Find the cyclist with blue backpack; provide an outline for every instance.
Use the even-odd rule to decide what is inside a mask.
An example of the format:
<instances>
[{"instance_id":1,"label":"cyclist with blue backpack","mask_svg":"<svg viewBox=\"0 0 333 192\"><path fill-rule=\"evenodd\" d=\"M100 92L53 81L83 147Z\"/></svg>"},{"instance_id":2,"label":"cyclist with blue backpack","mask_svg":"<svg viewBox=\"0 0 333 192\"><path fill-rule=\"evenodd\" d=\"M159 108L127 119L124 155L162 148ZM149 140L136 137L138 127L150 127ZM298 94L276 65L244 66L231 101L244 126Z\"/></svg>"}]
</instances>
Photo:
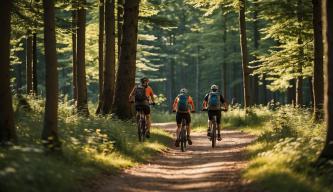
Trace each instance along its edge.
<instances>
[{"instance_id":1,"label":"cyclist with blue backpack","mask_svg":"<svg viewBox=\"0 0 333 192\"><path fill-rule=\"evenodd\" d=\"M211 92L207 93L205 97L204 96L203 109L204 109L208 111L208 115L209 119L208 124L207 136L210 136L210 129L212 122L213 117L216 116L216 119L218 127L218 135L217 139L220 141L222 140L220 132L221 128L220 123L221 125L221 110L227 111L228 108L227 103L222 95L218 90L218 86L216 85L212 85L211 88ZM223 110L222 108L223 106Z\"/></svg>"},{"instance_id":2,"label":"cyclist with blue backpack","mask_svg":"<svg viewBox=\"0 0 333 192\"><path fill-rule=\"evenodd\" d=\"M186 120L187 128L187 140L189 145L192 145L192 141L190 137L191 130L190 126L191 120L190 112L195 112L194 102L193 101L192 97L188 95L188 91L185 87L180 90L180 94L175 98L173 105L173 111L176 112L176 117L177 127L176 134L177 138L175 142L175 146L178 147L179 147L179 143L180 141L178 137L180 133L182 119L184 119Z\"/></svg>"}]
</instances>

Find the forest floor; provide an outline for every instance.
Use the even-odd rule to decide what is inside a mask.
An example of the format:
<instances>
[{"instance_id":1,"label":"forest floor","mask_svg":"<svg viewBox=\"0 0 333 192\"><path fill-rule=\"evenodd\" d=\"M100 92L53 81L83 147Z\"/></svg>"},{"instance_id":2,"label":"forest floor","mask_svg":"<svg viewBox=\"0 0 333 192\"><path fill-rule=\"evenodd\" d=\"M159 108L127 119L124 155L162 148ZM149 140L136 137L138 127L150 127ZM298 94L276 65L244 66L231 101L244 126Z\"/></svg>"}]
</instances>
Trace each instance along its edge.
<instances>
[{"instance_id":1,"label":"forest floor","mask_svg":"<svg viewBox=\"0 0 333 192\"><path fill-rule=\"evenodd\" d=\"M188 147L186 152L182 152L171 143L170 148L164 152L152 158L148 163L122 171L119 175L102 175L94 182L90 190L99 192L116 191L136 192L155 191L229 191L227 192L254 191L246 188L246 181L241 179L241 173L247 165L247 161L245 149L256 137L237 130L224 130L222 133L223 140L217 143L217 147L213 149L210 142L207 137L205 132L193 132L192 137L193 145ZM174 133L176 125L173 123L160 123L153 126L160 127L170 132Z\"/></svg>"}]
</instances>

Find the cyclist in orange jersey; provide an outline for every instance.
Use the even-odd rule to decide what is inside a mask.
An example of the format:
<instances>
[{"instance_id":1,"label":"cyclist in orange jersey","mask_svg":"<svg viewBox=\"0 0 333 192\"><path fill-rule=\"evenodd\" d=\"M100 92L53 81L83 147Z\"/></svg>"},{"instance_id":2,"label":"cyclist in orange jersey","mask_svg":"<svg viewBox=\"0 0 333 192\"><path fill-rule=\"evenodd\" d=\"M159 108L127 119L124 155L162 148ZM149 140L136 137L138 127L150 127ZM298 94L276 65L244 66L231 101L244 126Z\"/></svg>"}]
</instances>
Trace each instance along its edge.
<instances>
[{"instance_id":1,"label":"cyclist in orange jersey","mask_svg":"<svg viewBox=\"0 0 333 192\"><path fill-rule=\"evenodd\" d=\"M190 122L191 124L191 119L190 112L195 112L194 102L193 101L192 97L188 95L188 91L185 87L180 90L180 94L175 98L173 105L173 111L176 112L176 120L177 124L176 137L175 146L178 147L179 147L179 143L180 141L178 137L180 133L181 122L183 118L186 120L187 128L187 136L188 144L191 145L192 145L192 141L190 135L191 131Z\"/></svg>"},{"instance_id":2,"label":"cyclist in orange jersey","mask_svg":"<svg viewBox=\"0 0 333 192\"><path fill-rule=\"evenodd\" d=\"M143 110L147 118L147 129L148 129L146 137L149 138L150 136L151 119L150 116L150 109L149 104L155 105L154 96L154 94L152 88L148 85L149 81L150 80L146 77L144 77L140 79L140 84L136 85L131 92L129 96L129 101L131 102L135 101L135 106L137 113L136 116L138 120L139 116L139 113L137 112L142 110Z\"/></svg>"}]
</instances>

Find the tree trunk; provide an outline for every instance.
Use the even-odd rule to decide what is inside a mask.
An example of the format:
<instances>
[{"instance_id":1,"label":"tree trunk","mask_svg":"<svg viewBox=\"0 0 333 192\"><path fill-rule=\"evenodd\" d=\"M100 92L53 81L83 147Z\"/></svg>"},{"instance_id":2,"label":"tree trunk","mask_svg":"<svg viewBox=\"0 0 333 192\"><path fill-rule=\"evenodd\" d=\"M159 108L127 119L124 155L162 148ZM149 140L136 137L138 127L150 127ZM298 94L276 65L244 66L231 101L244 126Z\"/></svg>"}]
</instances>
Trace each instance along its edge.
<instances>
[{"instance_id":1,"label":"tree trunk","mask_svg":"<svg viewBox=\"0 0 333 192\"><path fill-rule=\"evenodd\" d=\"M223 17L224 28L223 35L223 43L224 45L223 50L223 54L224 58L222 66L222 71L221 75L222 77L221 81L221 86L223 85L223 90L224 98L227 99L227 65L226 61L227 55L227 44L226 46L227 38L227 17L226 13ZM223 81L223 84L222 83Z\"/></svg>"},{"instance_id":2,"label":"tree trunk","mask_svg":"<svg viewBox=\"0 0 333 192\"><path fill-rule=\"evenodd\" d=\"M86 3L86 0L80 0L80 7L78 8L77 15L77 25L78 23L77 30L77 107L76 105L78 114L86 116L90 115L89 114L88 106L87 93L86 77L85 64L85 39L86 17L86 12L84 7Z\"/></svg>"},{"instance_id":3,"label":"tree trunk","mask_svg":"<svg viewBox=\"0 0 333 192\"><path fill-rule=\"evenodd\" d=\"M254 19L253 28L253 41L254 49L256 52L259 48L259 45L260 35L258 27L258 19L257 17L258 13L258 9L256 8L254 8L253 19ZM259 80L257 75L254 75L253 78L253 103L255 104L259 104ZM256 60L256 55L254 55L254 60ZM256 2L255 0L254 2Z\"/></svg>"},{"instance_id":4,"label":"tree trunk","mask_svg":"<svg viewBox=\"0 0 333 192\"><path fill-rule=\"evenodd\" d=\"M301 27L302 26L298 26L300 27L298 36L297 43L299 45L298 58L299 58L297 66L297 71L298 75L296 81L296 106L301 107L302 107L303 103L303 64L304 50L302 46L303 42ZM303 15L302 0L298 0L297 4L297 21L301 24L303 20Z\"/></svg>"},{"instance_id":5,"label":"tree trunk","mask_svg":"<svg viewBox=\"0 0 333 192\"><path fill-rule=\"evenodd\" d=\"M32 81L33 95L36 96L37 96L38 92L37 70L37 34L35 33L33 33L33 37L32 50Z\"/></svg>"},{"instance_id":6,"label":"tree trunk","mask_svg":"<svg viewBox=\"0 0 333 192\"><path fill-rule=\"evenodd\" d=\"M99 3L99 35L98 44L99 50L98 57L99 75L99 103L96 112L96 114L100 114L101 112L101 108L103 104L103 68L104 62L103 64L104 58L104 26L105 18L104 14L105 6L105 0L100 0Z\"/></svg>"},{"instance_id":7,"label":"tree trunk","mask_svg":"<svg viewBox=\"0 0 333 192\"><path fill-rule=\"evenodd\" d=\"M297 80L294 79L290 80L291 88L290 86L287 90L287 103L293 105L291 106L295 106L296 96L296 81Z\"/></svg>"},{"instance_id":8,"label":"tree trunk","mask_svg":"<svg viewBox=\"0 0 333 192\"><path fill-rule=\"evenodd\" d=\"M57 68L58 64L57 61L56 46L55 23L55 19L54 0L43 0L44 16L44 39L45 55L46 69L45 73L46 75L45 81L46 79L46 100L45 107L44 124L42 134L42 139L45 146L48 149L52 151L59 151L61 146L58 135L58 124L57 120L58 116L58 73Z\"/></svg>"},{"instance_id":9,"label":"tree trunk","mask_svg":"<svg viewBox=\"0 0 333 192\"><path fill-rule=\"evenodd\" d=\"M197 46L197 50L196 65L196 80L195 84L196 92L196 110L200 111L198 110L200 109L199 98L199 94L200 90L198 89L200 89L199 85L200 79L200 65L199 67L200 61L200 50L199 46ZM169 108L171 109L172 107L172 100L171 100ZM169 76L172 77L172 74ZM173 99L172 97L171 99Z\"/></svg>"},{"instance_id":10,"label":"tree trunk","mask_svg":"<svg viewBox=\"0 0 333 192\"><path fill-rule=\"evenodd\" d=\"M118 34L117 38L118 52L118 63L119 63L121 44L122 34L123 22L124 6L124 0L118 0L117 3L117 28L118 26L117 31L118 29L117 34Z\"/></svg>"},{"instance_id":11,"label":"tree trunk","mask_svg":"<svg viewBox=\"0 0 333 192\"><path fill-rule=\"evenodd\" d=\"M16 143L17 141L16 131L14 123L14 116L12 104L12 98L10 84L10 44L11 24L10 26L12 4L11 0L2 0L0 3L0 21L2 28L0 31L0 60L1 58L0 66L1 70L0 71L0 75L1 79L0 84L0 142L1 145L7 144L8 142L12 142Z\"/></svg>"},{"instance_id":12,"label":"tree trunk","mask_svg":"<svg viewBox=\"0 0 333 192\"><path fill-rule=\"evenodd\" d=\"M115 11L114 13L115 7L115 0L106 0L105 19L105 26L106 24L105 31L106 35L105 52L104 76L103 97L103 104L102 113L103 115L112 113L112 106L114 98L115 82Z\"/></svg>"},{"instance_id":13,"label":"tree trunk","mask_svg":"<svg viewBox=\"0 0 333 192\"><path fill-rule=\"evenodd\" d=\"M314 106L313 111L313 117L314 121L319 121L317 120L323 119L323 113L324 91L323 84L324 86L323 73L323 44L322 39L323 41L322 30L321 11L322 7L321 4L321 0L312 0L313 6L313 15L314 37L314 57L313 78L313 96L314 100L313 105Z\"/></svg>"},{"instance_id":14,"label":"tree trunk","mask_svg":"<svg viewBox=\"0 0 333 192\"><path fill-rule=\"evenodd\" d=\"M73 85L73 99L76 106L77 98L77 10L72 10L72 53L72 61L73 69L72 67L73 79L72 78ZM77 8L76 6L75 8Z\"/></svg>"},{"instance_id":15,"label":"tree trunk","mask_svg":"<svg viewBox=\"0 0 333 192\"><path fill-rule=\"evenodd\" d=\"M247 46L246 31L245 12L245 0L239 0L240 5L239 10L239 17L240 37L240 42L242 58L243 76L243 86L244 102L244 106L245 110L246 108L251 106L250 100L249 87L249 77L250 71L248 67L248 51Z\"/></svg>"},{"instance_id":16,"label":"tree trunk","mask_svg":"<svg viewBox=\"0 0 333 192\"><path fill-rule=\"evenodd\" d=\"M130 103L128 101L128 97L135 83L136 57L138 29L138 25L139 5L140 0L133 0L131 1L125 1L124 11L124 15L123 34L121 42L121 48L119 64L119 69L117 75L117 80L116 97L117 101L115 102L116 106L116 113L120 119L128 119L132 117L132 112Z\"/></svg>"},{"instance_id":17,"label":"tree trunk","mask_svg":"<svg viewBox=\"0 0 333 192\"><path fill-rule=\"evenodd\" d=\"M33 55L32 44L32 39L31 32L30 29L27 33L26 44L26 88L27 94L31 94L33 92L32 75L32 59Z\"/></svg>"},{"instance_id":18,"label":"tree trunk","mask_svg":"<svg viewBox=\"0 0 333 192\"><path fill-rule=\"evenodd\" d=\"M322 11L323 18L322 16L324 47L324 54L325 58L324 63L324 100L325 120L325 124L327 128L327 135L325 145L320 157L323 158L333 159L333 101L333 46L333 11L332 13L333 7L333 1L329 0L322 0Z\"/></svg>"}]
</instances>

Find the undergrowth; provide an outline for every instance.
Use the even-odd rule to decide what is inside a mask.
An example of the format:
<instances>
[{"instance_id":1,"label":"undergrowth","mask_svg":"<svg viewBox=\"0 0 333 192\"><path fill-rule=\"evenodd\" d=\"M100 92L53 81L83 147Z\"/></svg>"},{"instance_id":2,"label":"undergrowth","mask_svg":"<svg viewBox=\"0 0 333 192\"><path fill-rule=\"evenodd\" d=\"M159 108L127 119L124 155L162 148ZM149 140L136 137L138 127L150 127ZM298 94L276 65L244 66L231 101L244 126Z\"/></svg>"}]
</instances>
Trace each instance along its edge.
<instances>
[{"instance_id":1,"label":"undergrowth","mask_svg":"<svg viewBox=\"0 0 333 192\"><path fill-rule=\"evenodd\" d=\"M31 111L24 111L24 109L17 109L15 113L15 119L19 141L18 145L6 148L0 148L0 191L20 192L29 191L81 191L82 188L88 187L89 180L98 174L102 173L115 174L118 170L144 162L154 154L165 149L171 140L169 134L159 129L152 128L151 139L144 143L139 143L137 137L137 130L135 124L130 121L126 122L118 120L110 116L104 117L100 117L92 115L88 118L83 118L72 115L72 107L66 103L59 103L59 131L62 144L62 154L46 155L43 150L41 143L41 131L43 123L43 118L44 102L41 100L31 100L30 98L29 103L31 107Z\"/></svg>"}]
</instances>

